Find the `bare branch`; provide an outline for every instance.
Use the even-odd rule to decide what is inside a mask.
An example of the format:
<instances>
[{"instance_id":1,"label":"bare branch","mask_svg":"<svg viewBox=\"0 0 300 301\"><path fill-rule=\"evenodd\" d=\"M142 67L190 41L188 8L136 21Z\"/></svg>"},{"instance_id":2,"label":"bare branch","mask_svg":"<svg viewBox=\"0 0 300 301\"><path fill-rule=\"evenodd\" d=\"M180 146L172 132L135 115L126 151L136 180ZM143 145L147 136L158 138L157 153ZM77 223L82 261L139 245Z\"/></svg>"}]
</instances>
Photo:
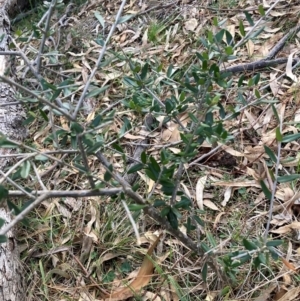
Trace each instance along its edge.
<instances>
[{"instance_id":1,"label":"bare branch","mask_svg":"<svg viewBox=\"0 0 300 301\"><path fill-rule=\"evenodd\" d=\"M16 216L15 219L14 219L0 230L0 235L4 235L11 229L20 221L32 210L39 204L47 198L48 198L48 193L43 192L45 193L40 196L32 203Z\"/></svg>"},{"instance_id":2,"label":"bare branch","mask_svg":"<svg viewBox=\"0 0 300 301\"><path fill-rule=\"evenodd\" d=\"M122 188L106 188L106 189L84 190L74 190L68 191L58 190L46 191L42 190L32 191L31 194L37 196L45 194L47 191L48 197L46 198L53 198L70 197L79 198L91 196L113 196L118 194L122 192ZM26 194L18 190L11 190L7 192L10 197L23 197L27 196Z\"/></svg>"},{"instance_id":3,"label":"bare branch","mask_svg":"<svg viewBox=\"0 0 300 301\"><path fill-rule=\"evenodd\" d=\"M109 42L115 30L117 25L120 20L124 7L126 3L126 0L123 0L118 11L115 21L112 26L110 31L104 44L101 52L95 66L90 75L85 85L84 89L75 109L73 116L74 120L76 117L81 107L89 87L91 82L95 75L98 70L98 69L106 51L108 42Z\"/></svg>"}]
</instances>

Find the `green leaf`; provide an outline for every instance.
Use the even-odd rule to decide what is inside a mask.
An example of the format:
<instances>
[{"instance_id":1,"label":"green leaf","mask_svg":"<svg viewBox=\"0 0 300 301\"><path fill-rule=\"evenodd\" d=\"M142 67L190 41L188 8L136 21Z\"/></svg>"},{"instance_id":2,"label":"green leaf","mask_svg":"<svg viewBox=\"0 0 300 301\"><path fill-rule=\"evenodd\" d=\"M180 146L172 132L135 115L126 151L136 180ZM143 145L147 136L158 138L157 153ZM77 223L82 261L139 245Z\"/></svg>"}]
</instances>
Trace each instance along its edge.
<instances>
[{"instance_id":1,"label":"green leaf","mask_svg":"<svg viewBox=\"0 0 300 301\"><path fill-rule=\"evenodd\" d=\"M225 31L227 45L233 46L234 43L233 38L230 32L226 30Z\"/></svg>"},{"instance_id":2,"label":"green leaf","mask_svg":"<svg viewBox=\"0 0 300 301\"><path fill-rule=\"evenodd\" d=\"M134 165L127 171L127 175L128 174L134 173L144 168L146 166L142 163L139 163Z\"/></svg>"},{"instance_id":3,"label":"green leaf","mask_svg":"<svg viewBox=\"0 0 300 301\"><path fill-rule=\"evenodd\" d=\"M43 119L48 122L49 120L47 114L41 109L39 109L39 111Z\"/></svg>"},{"instance_id":4,"label":"green leaf","mask_svg":"<svg viewBox=\"0 0 300 301\"><path fill-rule=\"evenodd\" d=\"M229 286L225 286L227 287L224 287L221 291L219 295L222 297L223 297L227 296L231 289ZM225 301L227 299L226 297Z\"/></svg>"},{"instance_id":5,"label":"green leaf","mask_svg":"<svg viewBox=\"0 0 300 301\"><path fill-rule=\"evenodd\" d=\"M103 28L105 28L105 21L101 15L98 11L95 11L94 14L97 19L98 20L102 27Z\"/></svg>"},{"instance_id":6,"label":"green leaf","mask_svg":"<svg viewBox=\"0 0 300 301\"><path fill-rule=\"evenodd\" d=\"M165 216L171 211L171 207L170 206L166 206L168 207L164 207L161 211L160 214L161 216Z\"/></svg>"},{"instance_id":7,"label":"green leaf","mask_svg":"<svg viewBox=\"0 0 300 301\"><path fill-rule=\"evenodd\" d=\"M29 161L25 161L22 165L22 166L20 174L23 179L26 179L28 176L30 171L31 165Z\"/></svg>"},{"instance_id":8,"label":"green leaf","mask_svg":"<svg viewBox=\"0 0 300 301\"><path fill-rule=\"evenodd\" d=\"M250 37L253 41L261 32L263 32L265 28L263 25L260 29L250 35Z\"/></svg>"},{"instance_id":9,"label":"green leaf","mask_svg":"<svg viewBox=\"0 0 300 301\"><path fill-rule=\"evenodd\" d=\"M269 246L275 247L283 244L283 240L271 240L273 241L268 241L266 244L267 247L271 247Z\"/></svg>"},{"instance_id":10,"label":"green leaf","mask_svg":"<svg viewBox=\"0 0 300 301\"><path fill-rule=\"evenodd\" d=\"M216 241L212 234L209 232L208 233L207 231L206 236L208 239L208 240L210 243L212 247L216 247L217 245Z\"/></svg>"},{"instance_id":11,"label":"green leaf","mask_svg":"<svg viewBox=\"0 0 300 301\"><path fill-rule=\"evenodd\" d=\"M157 207L166 206L166 202L162 200L158 199L157 198L154 202L153 206L157 208Z\"/></svg>"},{"instance_id":12,"label":"green leaf","mask_svg":"<svg viewBox=\"0 0 300 301\"><path fill-rule=\"evenodd\" d=\"M205 225L204 221L200 219L197 215L193 215L193 219L201 226L204 227Z\"/></svg>"},{"instance_id":13,"label":"green leaf","mask_svg":"<svg viewBox=\"0 0 300 301\"><path fill-rule=\"evenodd\" d=\"M272 196L272 194L268 188L267 187L263 180L260 180L260 184L264 193L267 198L267 199L271 200Z\"/></svg>"},{"instance_id":14,"label":"green leaf","mask_svg":"<svg viewBox=\"0 0 300 301\"><path fill-rule=\"evenodd\" d=\"M255 89L254 91L255 95L258 99L261 98L261 95L258 89Z\"/></svg>"},{"instance_id":15,"label":"green leaf","mask_svg":"<svg viewBox=\"0 0 300 301\"><path fill-rule=\"evenodd\" d=\"M222 41L225 31L224 29L223 29L219 31L215 36L216 41L219 43Z\"/></svg>"},{"instance_id":16,"label":"green leaf","mask_svg":"<svg viewBox=\"0 0 300 301\"><path fill-rule=\"evenodd\" d=\"M103 47L104 47L105 43L105 41L104 40L100 38L96 38L95 42L99 45Z\"/></svg>"},{"instance_id":17,"label":"green leaf","mask_svg":"<svg viewBox=\"0 0 300 301\"><path fill-rule=\"evenodd\" d=\"M264 147L265 151L271 160L275 163L276 163L277 159L275 154L274 153L268 146L264 145Z\"/></svg>"},{"instance_id":18,"label":"green leaf","mask_svg":"<svg viewBox=\"0 0 300 301\"><path fill-rule=\"evenodd\" d=\"M169 222L172 227L172 228L177 229L178 229L178 220L176 214L171 210L170 209L167 215L167 218Z\"/></svg>"},{"instance_id":19,"label":"green leaf","mask_svg":"<svg viewBox=\"0 0 300 301\"><path fill-rule=\"evenodd\" d=\"M93 154L100 149L103 145L104 144L103 141L99 141L95 143L94 142L93 146L87 148L86 151L86 152L88 155Z\"/></svg>"},{"instance_id":20,"label":"green leaf","mask_svg":"<svg viewBox=\"0 0 300 301\"><path fill-rule=\"evenodd\" d=\"M272 246L269 246L267 247L270 252L272 257L274 260L278 260L279 256L277 252L276 253L276 249Z\"/></svg>"},{"instance_id":21,"label":"green leaf","mask_svg":"<svg viewBox=\"0 0 300 301\"><path fill-rule=\"evenodd\" d=\"M145 172L146 174L151 180L156 181L157 181L158 178L158 174L157 173L153 173L152 170L148 169L145 169Z\"/></svg>"},{"instance_id":22,"label":"green leaf","mask_svg":"<svg viewBox=\"0 0 300 301\"><path fill-rule=\"evenodd\" d=\"M169 98L165 101L166 113L169 114L174 110L175 106L174 102L170 99Z\"/></svg>"},{"instance_id":23,"label":"green leaf","mask_svg":"<svg viewBox=\"0 0 300 301\"><path fill-rule=\"evenodd\" d=\"M202 272L201 270L202 277L202 279L206 284L207 280L207 276L208 266L207 262L205 262L202 267Z\"/></svg>"},{"instance_id":24,"label":"green leaf","mask_svg":"<svg viewBox=\"0 0 300 301\"><path fill-rule=\"evenodd\" d=\"M240 257L238 261L233 263L232 266L232 268L235 268L240 266L243 265L243 264L251 259L251 256L247 253L243 253L245 254L241 257Z\"/></svg>"},{"instance_id":25,"label":"green leaf","mask_svg":"<svg viewBox=\"0 0 300 301\"><path fill-rule=\"evenodd\" d=\"M253 77L253 81L256 86L259 82L260 78L260 73L258 73Z\"/></svg>"},{"instance_id":26,"label":"green leaf","mask_svg":"<svg viewBox=\"0 0 300 301\"><path fill-rule=\"evenodd\" d=\"M102 116L100 115L96 115L94 119L92 120L91 125L92 127L96 127L100 125L102 121Z\"/></svg>"},{"instance_id":27,"label":"green leaf","mask_svg":"<svg viewBox=\"0 0 300 301\"><path fill-rule=\"evenodd\" d=\"M213 19L213 24L214 26L218 26L218 20L216 16L214 16Z\"/></svg>"},{"instance_id":28,"label":"green leaf","mask_svg":"<svg viewBox=\"0 0 300 301\"><path fill-rule=\"evenodd\" d=\"M113 167L111 163L108 167L108 171L106 171L104 175L104 179L105 181L109 181L112 177Z\"/></svg>"},{"instance_id":29,"label":"green leaf","mask_svg":"<svg viewBox=\"0 0 300 301\"><path fill-rule=\"evenodd\" d=\"M228 56L229 55L233 54L233 47L232 46L228 46L225 48L225 52Z\"/></svg>"},{"instance_id":30,"label":"green leaf","mask_svg":"<svg viewBox=\"0 0 300 301\"><path fill-rule=\"evenodd\" d=\"M185 228L186 226L187 232L188 233L192 232L191 231L196 229L196 227L192 224L191 219L189 216L187 219L187 223L184 223Z\"/></svg>"},{"instance_id":31,"label":"green leaf","mask_svg":"<svg viewBox=\"0 0 300 301\"><path fill-rule=\"evenodd\" d=\"M144 80L147 76L148 71L149 67L149 64L147 63L142 67L141 74L141 79Z\"/></svg>"},{"instance_id":32,"label":"green leaf","mask_svg":"<svg viewBox=\"0 0 300 301\"><path fill-rule=\"evenodd\" d=\"M263 7L264 6L260 4L258 7L258 10L261 16L265 16L265 12Z\"/></svg>"},{"instance_id":33,"label":"green leaf","mask_svg":"<svg viewBox=\"0 0 300 301\"><path fill-rule=\"evenodd\" d=\"M129 210L132 211L139 211L145 208L147 205L133 204L129 204L131 205L128 205Z\"/></svg>"},{"instance_id":34,"label":"green leaf","mask_svg":"<svg viewBox=\"0 0 300 301\"><path fill-rule=\"evenodd\" d=\"M141 154L141 159L142 163L146 164L147 160L147 156L144 150Z\"/></svg>"},{"instance_id":35,"label":"green leaf","mask_svg":"<svg viewBox=\"0 0 300 301\"><path fill-rule=\"evenodd\" d=\"M50 159L44 155L40 154L39 154L34 157L36 159L34 160L43 161L47 161Z\"/></svg>"},{"instance_id":36,"label":"green leaf","mask_svg":"<svg viewBox=\"0 0 300 301\"><path fill-rule=\"evenodd\" d=\"M109 283L113 282L116 276L114 271L112 270L110 271L106 274L103 275L102 280L103 283Z\"/></svg>"},{"instance_id":37,"label":"green leaf","mask_svg":"<svg viewBox=\"0 0 300 301\"><path fill-rule=\"evenodd\" d=\"M124 152L123 148L117 143L114 143L112 146L115 150L123 154Z\"/></svg>"},{"instance_id":38,"label":"green leaf","mask_svg":"<svg viewBox=\"0 0 300 301\"><path fill-rule=\"evenodd\" d=\"M134 78L129 77L125 76L124 75L123 80L124 84L127 86L131 87L135 87L135 88L139 87L139 86Z\"/></svg>"},{"instance_id":39,"label":"green leaf","mask_svg":"<svg viewBox=\"0 0 300 301\"><path fill-rule=\"evenodd\" d=\"M0 219L0 230L2 228L5 223L5 220L1 218Z\"/></svg>"},{"instance_id":40,"label":"green leaf","mask_svg":"<svg viewBox=\"0 0 300 301\"><path fill-rule=\"evenodd\" d=\"M8 207L12 212L13 210L13 214L15 215L18 215L21 211L19 207L17 206L12 202L8 199L7 202Z\"/></svg>"},{"instance_id":41,"label":"green leaf","mask_svg":"<svg viewBox=\"0 0 300 301\"><path fill-rule=\"evenodd\" d=\"M243 238L243 244L246 249L250 251L253 250L257 249L258 247L258 246L249 240L248 240L245 238Z\"/></svg>"},{"instance_id":42,"label":"green leaf","mask_svg":"<svg viewBox=\"0 0 300 301\"><path fill-rule=\"evenodd\" d=\"M162 151L161 149L160 155L161 163L164 165L168 163L169 163L169 157L167 152L164 147L163 149L162 147Z\"/></svg>"},{"instance_id":43,"label":"green leaf","mask_svg":"<svg viewBox=\"0 0 300 301\"><path fill-rule=\"evenodd\" d=\"M267 265L267 259L264 253L262 251L260 254L259 252L258 258L261 264Z\"/></svg>"},{"instance_id":44,"label":"green leaf","mask_svg":"<svg viewBox=\"0 0 300 301\"><path fill-rule=\"evenodd\" d=\"M254 23L250 14L246 11L244 11L244 13L248 22L249 22L250 26L254 26Z\"/></svg>"},{"instance_id":45,"label":"green leaf","mask_svg":"<svg viewBox=\"0 0 300 301\"><path fill-rule=\"evenodd\" d=\"M240 20L239 23L239 29L242 36L245 37L246 33L245 35L245 32L244 26L242 20Z\"/></svg>"},{"instance_id":46,"label":"green leaf","mask_svg":"<svg viewBox=\"0 0 300 301\"><path fill-rule=\"evenodd\" d=\"M117 24L120 24L126 22L134 17L136 15L125 15L123 16L119 19Z\"/></svg>"},{"instance_id":47,"label":"green leaf","mask_svg":"<svg viewBox=\"0 0 300 301\"><path fill-rule=\"evenodd\" d=\"M173 70L173 65L172 64L170 65L169 66L167 70L166 74L168 78L171 78L174 71Z\"/></svg>"},{"instance_id":48,"label":"green leaf","mask_svg":"<svg viewBox=\"0 0 300 301\"><path fill-rule=\"evenodd\" d=\"M282 137L282 141L280 142L286 143L294 141L300 138L300 133L296 133L298 134L294 134L286 135Z\"/></svg>"},{"instance_id":49,"label":"green leaf","mask_svg":"<svg viewBox=\"0 0 300 301\"><path fill-rule=\"evenodd\" d=\"M182 196L180 201L175 204L174 207L178 209L188 209L191 205L192 204L190 199L184 196Z\"/></svg>"},{"instance_id":50,"label":"green leaf","mask_svg":"<svg viewBox=\"0 0 300 301\"><path fill-rule=\"evenodd\" d=\"M196 125L199 121L195 115L191 112L188 112L188 115L192 122L196 123Z\"/></svg>"},{"instance_id":51,"label":"green leaf","mask_svg":"<svg viewBox=\"0 0 300 301\"><path fill-rule=\"evenodd\" d=\"M252 87L254 84L254 79L252 78L251 77L248 81L248 87Z\"/></svg>"},{"instance_id":52,"label":"green leaf","mask_svg":"<svg viewBox=\"0 0 300 301\"><path fill-rule=\"evenodd\" d=\"M163 64L161 63L157 68L156 70L158 73L161 72L163 68Z\"/></svg>"},{"instance_id":53,"label":"green leaf","mask_svg":"<svg viewBox=\"0 0 300 301\"><path fill-rule=\"evenodd\" d=\"M300 179L300 174L289 174L291 175L279 176L277 179L278 182L281 183L291 182L295 180Z\"/></svg>"},{"instance_id":54,"label":"green leaf","mask_svg":"<svg viewBox=\"0 0 300 301\"><path fill-rule=\"evenodd\" d=\"M122 118L124 119L124 122L120 131L119 135L121 136L125 134L126 132L132 128L131 124L128 118L126 117Z\"/></svg>"},{"instance_id":55,"label":"green leaf","mask_svg":"<svg viewBox=\"0 0 300 301\"><path fill-rule=\"evenodd\" d=\"M0 235L0 243L4 243L7 242L7 237L4 235Z\"/></svg>"},{"instance_id":56,"label":"green leaf","mask_svg":"<svg viewBox=\"0 0 300 301\"><path fill-rule=\"evenodd\" d=\"M182 91L179 97L179 101L182 102L185 100L186 95L184 91Z\"/></svg>"},{"instance_id":57,"label":"green leaf","mask_svg":"<svg viewBox=\"0 0 300 301\"><path fill-rule=\"evenodd\" d=\"M244 79L245 81L245 75L244 74L240 76L238 83L238 87L241 87L243 84Z\"/></svg>"},{"instance_id":58,"label":"green leaf","mask_svg":"<svg viewBox=\"0 0 300 301\"><path fill-rule=\"evenodd\" d=\"M161 170L160 167L156 160L155 161L154 157L151 156L150 159L149 167L153 170L155 170L158 174Z\"/></svg>"},{"instance_id":59,"label":"green leaf","mask_svg":"<svg viewBox=\"0 0 300 301\"><path fill-rule=\"evenodd\" d=\"M280 119L277 111L273 103L271 104L272 110L275 116L278 123L280 123Z\"/></svg>"},{"instance_id":60,"label":"green leaf","mask_svg":"<svg viewBox=\"0 0 300 301\"><path fill-rule=\"evenodd\" d=\"M90 134L86 134L82 136L82 140L85 145L89 147L92 147L94 144L94 137Z\"/></svg>"},{"instance_id":61,"label":"green leaf","mask_svg":"<svg viewBox=\"0 0 300 301\"><path fill-rule=\"evenodd\" d=\"M72 122L70 128L73 133L79 134L83 132L83 128L82 127L79 123L75 122ZM75 147L74 149L76 149Z\"/></svg>"},{"instance_id":62,"label":"green leaf","mask_svg":"<svg viewBox=\"0 0 300 301\"><path fill-rule=\"evenodd\" d=\"M85 97L88 98L94 97L97 96L107 90L107 89L111 86L107 85L105 86L104 86L100 88L95 88L88 93L87 93Z\"/></svg>"},{"instance_id":63,"label":"green leaf","mask_svg":"<svg viewBox=\"0 0 300 301\"><path fill-rule=\"evenodd\" d=\"M49 83L44 79L42 78L40 81L41 85L42 83L43 90L52 89L50 90L56 91L57 89L58 88L54 85Z\"/></svg>"},{"instance_id":64,"label":"green leaf","mask_svg":"<svg viewBox=\"0 0 300 301\"><path fill-rule=\"evenodd\" d=\"M9 194L8 195L8 191L4 186L0 185L0 201L1 201L6 198L7 198Z\"/></svg>"},{"instance_id":65,"label":"green leaf","mask_svg":"<svg viewBox=\"0 0 300 301\"><path fill-rule=\"evenodd\" d=\"M3 148L15 148L18 146L15 143L7 140L6 137L2 137L4 136L0 137L0 147Z\"/></svg>"},{"instance_id":66,"label":"green leaf","mask_svg":"<svg viewBox=\"0 0 300 301\"><path fill-rule=\"evenodd\" d=\"M175 214L178 219L181 219L182 217L181 213L173 206L172 208L171 206L171 211Z\"/></svg>"},{"instance_id":67,"label":"green leaf","mask_svg":"<svg viewBox=\"0 0 300 301\"><path fill-rule=\"evenodd\" d=\"M206 116L205 117L205 124L210 125L210 126L213 125L214 121L213 113L211 112L207 112Z\"/></svg>"},{"instance_id":68,"label":"green leaf","mask_svg":"<svg viewBox=\"0 0 300 301\"><path fill-rule=\"evenodd\" d=\"M283 137L280 131L280 129L278 126L276 129L276 140L279 142L283 142Z\"/></svg>"}]
</instances>

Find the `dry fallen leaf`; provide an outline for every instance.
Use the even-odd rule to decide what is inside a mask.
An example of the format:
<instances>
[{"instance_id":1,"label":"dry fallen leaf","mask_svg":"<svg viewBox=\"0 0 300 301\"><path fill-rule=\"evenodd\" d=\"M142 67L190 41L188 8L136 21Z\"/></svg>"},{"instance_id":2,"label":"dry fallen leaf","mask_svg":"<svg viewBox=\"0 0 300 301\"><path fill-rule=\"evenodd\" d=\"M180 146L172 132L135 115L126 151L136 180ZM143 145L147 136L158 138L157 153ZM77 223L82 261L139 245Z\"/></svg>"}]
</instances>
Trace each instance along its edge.
<instances>
[{"instance_id":1,"label":"dry fallen leaf","mask_svg":"<svg viewBox=\"0 0 300 301\"><path fill-rule=\"evenodd\" d=\"M293 55L296 53L294 52L289 55L288 60L286 67L286 75L295 82L297 82L298 81L297 76L293 74L292 65L293 59Z\"/></svg>"},{"instance_id":2,"label":"dry fallen leaf","mask_svg":"<svg viewBox=\"0 0 300 301\"><path fill-rule=\"evenodd\" d=\"M288 301L299 300L300 296L299 295L300 291L300 287L295 287L290 289L279 299L275 301Z\"/></svg>"},{"instance_id":3,"label":"dry fallen leaf","mask_svg":"<svg viewBox=\"0 0 300 301\"><path fill-rule=\"evenodd\" d=\"M220 211L220 210L212 201L208 200L204 200L203 203L204 205L212 210L216 211Z\"/></svg>"},{"instance_id":4,"label":"dry fallen leaf","mask_svg":"<svg viewBox=\"0 0 300 301\"><path fill-rule=\"evenodd\" d=\"M185 23L185 29L190 31L194 31L198 24L198 21L194 18L193 18L189 20Z\"/></svg>"},{"instance_id":5,"label":"dry fallen leaf","mask_svg":"<svg viewBox=\"0 0 300 301\"><path fill-rule=\"evenodd\" d=\"M284 258L281 258L285 266L289 269L293 271L297 271L297 270L293 264L288 261Z\"/></svg>"},{"instance_id":6,"label":"dry fallen leaf","mask_svg":"<svg viewBox=\"0 0 300 301\"><path fill-rule=\"evenodd\" d=\"M145 257L136 277L133 281L126 285L113 291L112 293L103 295L103 299L101 300L108 301L119 301L124 300L131 297L140 292L141 289L148 284L153 274L154 266L152 262L149 257L152 255L153 251L157 245L162 235L161 234L152 245L149 249Z\"/></svg>"},{"instance_id":7,"label":"dry fallen leaf","mask_svg":"<svg viewBox=\"0 0 300 301\"><path fill-rule=\"evenodd\" d=\"M223 207L226 206L226 205L230 198L232 193L232 187L227 187L224 194L224 198L221 204Z\"/></svg>"},{"instance_id":8,"label":"dry fallen leaf","mask_svg":"<svg viewBox=\"0 0 300 301\"><path fill-rule=\"evenodd\" d=\"M207 178L207 176L205 176L200 178L199 178L196 185L196 199L198 207L201 210L203 210L203 194L205 185Z\"/></svg>"}]
</instances>

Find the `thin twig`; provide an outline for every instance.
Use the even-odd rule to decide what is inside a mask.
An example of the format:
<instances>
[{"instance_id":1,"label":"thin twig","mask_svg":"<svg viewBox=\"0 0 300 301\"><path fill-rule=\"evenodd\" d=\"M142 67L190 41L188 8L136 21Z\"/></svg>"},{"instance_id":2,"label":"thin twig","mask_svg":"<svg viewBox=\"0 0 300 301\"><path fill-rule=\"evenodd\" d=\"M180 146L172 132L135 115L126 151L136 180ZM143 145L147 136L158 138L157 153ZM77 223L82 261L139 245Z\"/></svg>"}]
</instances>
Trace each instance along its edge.
<instances>
[{"instance_id":1,"label":"thin twig","mask_svg":"<svg viewBox=\"0 0 300 301\"><path fill-rule=\"evenodd\" d=\"M35 198L35 196L28 192L21 186L14 181L8 177L6 177L4 173L0 168L0 173L8 183L9 183L17 189L19 189L19 191L25 195L30 198Z\"/></svg>"},{"instance_id":2,"label":"thin twig","mask_svg":"<svg viewBox=\"0 0 300 301\"><path fill-rule=\"evenodd\" d=\"M125 201L123 200L122 199L122 203L128 217L131 223L135 233L137 241L137 244L140 245L141 241L140 235L136 224L128 207Z\"/></svg>"},{"instance_id":3,"label":"thin twig","mask_svg":"<svg viewBox=\"0 0 300 301\"><path fill-rule=\"evenodd\" d=\"M275 198L275 195L277 187L277 182L279 167L280 166L281 152L282 142L280 141L278 141L277 158L275 168L275 169L274 179L271 193L272 192L271 196L269 212L268 219L265 232L264 235L264 241L266 244L268 236L270 227L271 220L273 215L273 210ZM279 127L280 133L282 133L283 121L284 116L280 116L279 117ZM282 114L283 115L283 111Z\"/></svg>"},{"instance_id":4,"label":"thin twig","mask_svg":"<svg viewBox=\"0 0 300 301\"><path fill-rule=\"evenodd\" d=\"M277 3L282 0L277 0L267 11L264 16L261 17L252 28L245 36L242 40L241 40L234 46L234 50L235 49L239 47L248 40L251 35L253 32L258 26L269 14L277 4Z\"/></svg>"},{"instance_id":5,"label":"thin twig","mask_svg":"<svg viewBox=\"0 0 300 301\"><path fill-rule=\"evenodd\" d=\"M37 57L35 61L36 63L36 70L38 74L40 72L41 62L41 57L43 53L45 45L46 40L48 37L48 32L49 30L52 13L55 7L56 3L57 0L52 0L49 7L46 21L45 23L45 27L42 39L40 45L39 51Z\"/></svg>"},{"instance_id":6,"label":"thin twig","mask_svg":"<svg viewBox=\"0 0 300 301\"><path fill-rule=\"evenodd\" d=\"M0 231L0 235L4 235L11 229L19 222L30 212L38 205L42 202L47 198L48 198L48 193L46 192L47 193L43 192L45 193L40 196L33 202L23 210L9 223L3 227Z\"/></svg>"},{"instance_id":7,"label":"thin twig","mask_svg":"<svg viewBox=\"0 0 300 301\"><path fill-rule=\"evenodd\" d=\"M107 46L115 30L118 23L119 23L124 7L126 3L126 0L122 0L122 2L120 6L117 14L116 19L112 26L110 31L104 44L102 49L95 66L90 75L86 83L83 91L80 98L79 99L76 107L74 111L73 118L75 120L84 100L89 87L95 75L99 68L107 48Z\"/></svg>"},{"instance_id":8,"label":"thin twig","mask_svg":"<svg viewBox=\"0 0 300 301\"><path fill-rule=\"evenodd\" d=\"M43 190L47 191L47 189L42 180L41 181L41 177L38 171L34 162L32 161L31 163L33 167L35 173L38 181L40 185Z\"/></svg>"},{"instance_id":9,"label":"thin twig","mask_svg":"<svg viewBox=\"0 0 300 301\"><path fill-rule=\"evenodd\" d=\"M0 179L0 184L2 184L4 180L5 179L18 167L24 162L31 158L32 157L36 155L36 153L32 153L32 154L28 156L23 158L14 165L11 167L10 168L4 175L4 179Z\"/></svg>"},{"instance_id":10,"label":"thin twig","mask_svg":"<svg viewBox=\"0 0 300 301\"><path fill-rule=\"evenodd\" d=\"M171 234L184 244L188 248L189 248L197 253L197 254L202 255L204 254L204 251L198 247L196 243L195 243L187 236L177 229L174 229L166 219L160 215L156 208L152 206L142 198L139 194L132 190L131 186L117 173L113 172L109 169L110 164L100 151L95 154L99 160L103 165L105 167L106 171L110 173L113 178L123 187L123 191L126 195L137 203L145 206L143 209L144 213L148 215L152 218L157 222ZM223 272L218 269L215 265L213 261L209 257L208 262L209 266L215 271L216 275L219 275L223 282L227 280Z\"/></svg>"},{"instance_id":11,"label":"thin twig","mask_svg":"<svg viewBox=\"0 0 300 301\"><path fill-rule=\"evenodd\" d=\"M48 198L58 198L65 197L82 198L92 196L113 196L117 195L122 192L122 188L109 188L105 189L85 190L52 190L46 191L48 194ZM24 192L16 190L9 190L7 194L11 197L22 197L29 196ZM46 192L43 190L37 190L31 192L30 197L34 199L34 196L38 196L43 194Z\"/></svg>"},{"instance_id":12,"label":"thin twig","mask_svg":"<svg viewBox=\"0 0 300 301\"><path fill-rule=\"evenodd\" d=\"M38 95L32 91L24 87L20 84L8 78L1 75L0 74L0 79L4 82L13 86L26 93L27 93L32 96L39 100L42 104L43 103L56 110L66 117L67 119L71 121L75 121L75 119L73 119L73 117L64 110L58 107L46 99ZM21 98L20 101L22 101Z\"/></svg>"},{"instance_id":13,"label":"thin twig","mask_svg":"<svg viewBox=\"0 0 300 301\"><path fill-rule=\"evenodd\" d=\"M95 185L93 177L91 175L87 157L86 152L84 148L82 140L82 136L81 135L77 135L78 146L81 153L82 160L85 168L86 170L86 174L91 187L93 190L95 187Z\"/></svg>"},{"instance_id":14,"label":"thin twig","mask_svg":"<svg viewBox=\"0 0 300 301\"><path fill-rule=\"evenodd\" d=\"M183 162L180 162L177 173L176 172L175 183L175 187L172 193L172 196L170 202L171 205L175 205L176 198L178 189L179 189L180 183L181 178L183 170Z\"/></svg>"},{"instance_id":15,"label":"thin twig","mask_svg":"<svg viewBox=\"0 0 300 301\"><path fill-rule=\"evenodd\" d=\"M11 42L13 43L21 57L24 61L32 73L40 82L41 78L41 75L37 73L35 69L34 70L33 65L29 60L25 54L19 47L18 42L17 44L13 37L10 37ZM39 82L40 86L42 84Z\"/></svg>"}]
</instances>

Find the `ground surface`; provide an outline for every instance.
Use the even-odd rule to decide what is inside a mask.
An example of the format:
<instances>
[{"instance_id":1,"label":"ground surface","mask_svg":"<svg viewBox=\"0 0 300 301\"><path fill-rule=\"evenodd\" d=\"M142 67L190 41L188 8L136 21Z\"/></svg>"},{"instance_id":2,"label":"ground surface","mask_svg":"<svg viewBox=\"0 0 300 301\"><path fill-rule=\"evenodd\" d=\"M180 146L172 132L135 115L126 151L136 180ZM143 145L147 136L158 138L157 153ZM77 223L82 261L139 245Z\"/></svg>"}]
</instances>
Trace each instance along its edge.
<instances>
[{"instance_id":1,"label":"ground surface","mask_svg":"<svg viewBox=\"0 0 300 301\"><path fill-rule=\"evenodd\" d=\"M227 110L240 109L238 117L224 122L225 129L235 138L220 148L216 148L218 141L206 141L186 165L180 187L193 201L194 210L199 213L204 224L190 237L215 249L216 261L230 252L243 250L243 238L253 241L263 236L271 204L259 181L263 179L267 189L272 190L275 165L266 153L264 146L277 153L276 129L279 125L274 109L283 120L282 133L299 133L300 100L298 83L298 68L292 71L288 64L282 64L271 68L245 73L244 81L260 73L259 83L243 90L236 87L242 73L232 75L233 84L232 88L213 87L222 97L222 105ZM196 54L204 51L199 39L210 31L216 33L222 28L227 29L237 42L242 39L241 21L247 34L252 28L243 10L247 10L255 25L261 17L255 1L222 0L211 3L204 1L172 1L168 2L152 1L127 1L123 15L133 15L126 22L119 24L108 46L108 50L93 82L94 87L108 87L101 96L89 97L81 116L81 122L92 120L96 114L104 110L106 115L116 107L114 119L98 134L106 141L105 150L120 173L125 172L121 154L113 151L113 143L118 141L128 156L132 156L137 142L144 134L142 126L149 99L145 99L145 111L129 105L134 93L123 78L131 76L128 59L143 64L148 60L153 66L162 66L152 87L162 102L177 92L176 84L162 85L169 67L186 72L198 64ZM101 300L101 291L113 291L136 277L146 253L161 228L148 218L141 215L137 222L142 241L138 243L131 224L120 201L112 198L94 197L74 199L69 197L45 201L28 217L30 223L20 231L21 258L26 267L28 283L28 300ZM298 184L296 180L277 183L274 212L270 230L270 239L283 239L284 243L279 249L282 260L269 259L257 269L253 266L253 258L236 268L234 272L234 284L219 284L209 270L206 285L202 280L204 259L197 257L172 236L164 233L155 252L155 271L148 285L143 288L139 296L132 297L128 300L295 300L300 297L298 268L299 264L298 206L297 202ZM76 4L76 9L70 12L68 22L63 27L59 21L67 6L62 6L52 15L51 36L46 42L46 47L41 73L48 83L56 85L67 79L73 79L64 95L76 101L101 51L101 40L107 36L121 2L107 0ZM259 36L234 50L236 58L223 64L222 68L255 61L265 57L282 36L299 23L300 1L281 1L263 0L265 11L278 2L257 28L263 28ZM70 166L61 168L48 164L37 166L42 183L49 189L60 190L85 189L88 181ZM179 152L182 128L173 121L151 132L147 154L157 157L164 147L175 154ZM32 59L41 42L38 33L28 42L21 39L30 35L43 13L41 8L32 17L14 25L16 44ZM53 150L53 145L49 143L50 123L35 115L29 123L30 137L29 142L42 151ZM299 141L295 140L282 145L279 176L299 173ZM298 56L299 36L293 35L277 57ZM162 195L159 187L140 173L139 183L145 197L151 192L158 196ZM25 86L34 87L21 59L16 62L16 74ZM89 161L90 170L103 176L104 170L94 156ZM62 116L54 121L56 128L68 130L68 125ZM184 127L190 123L188 114L182 114L177 116ZM40 189L40 181L26 183L31 188ZM185 233L184 216L178 227ZM196 160L213 149L212 154L201 160ZM259 103L255 95L255 89L261 94ZM130 122L132 129L125 128L126 122ZM215 27L214 19L220 23Z\"/></svg>"}]
</instances>

